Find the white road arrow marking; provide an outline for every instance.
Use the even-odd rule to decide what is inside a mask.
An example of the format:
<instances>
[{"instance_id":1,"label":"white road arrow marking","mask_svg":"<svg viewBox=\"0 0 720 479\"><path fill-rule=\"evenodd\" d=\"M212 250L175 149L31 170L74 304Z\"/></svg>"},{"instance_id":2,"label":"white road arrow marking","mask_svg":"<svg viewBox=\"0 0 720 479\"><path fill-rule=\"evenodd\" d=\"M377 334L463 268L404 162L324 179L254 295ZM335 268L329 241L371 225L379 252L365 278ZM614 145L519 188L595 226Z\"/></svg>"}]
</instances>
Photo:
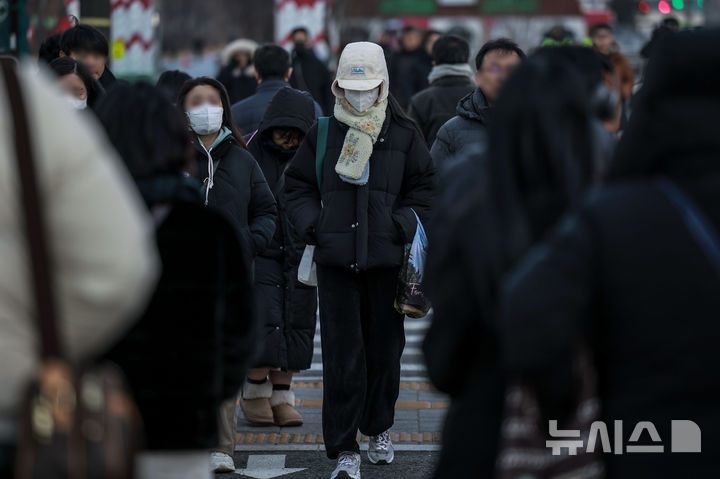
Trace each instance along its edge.
<instances>
[{"instance_id":1,"label":"white road arrow marking","mask_svg":"<svg viewBox=\"0 0 720 479\"><path fill-rule=\"evenodd\" d=\"M251 455L248 457L247 468L235 471L237 474L257 479L270 479L302 471L307 468L285 468L286 455Z\"/></svg>"}]
</instances>

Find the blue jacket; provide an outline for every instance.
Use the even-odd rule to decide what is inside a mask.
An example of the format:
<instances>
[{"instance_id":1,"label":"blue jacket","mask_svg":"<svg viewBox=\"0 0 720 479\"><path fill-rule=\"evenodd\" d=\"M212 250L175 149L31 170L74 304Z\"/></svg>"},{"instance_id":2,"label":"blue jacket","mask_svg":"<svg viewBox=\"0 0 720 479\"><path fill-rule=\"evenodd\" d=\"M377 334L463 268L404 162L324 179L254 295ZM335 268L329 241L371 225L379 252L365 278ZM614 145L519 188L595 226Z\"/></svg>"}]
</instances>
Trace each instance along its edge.
<instances>
[{"instance_id":1,"label":"blue jacket","mask_svg":"<svg viewBox=\"0 0 720 479\"><path fill-rule=\"evenodd\" d=\"M243 135L248 135L257 130L268 106L273 97L281 88L290 86L288 82L277 79L275 80L266 80L259 84L255 94L237 103L232 106L232 115L237 126ZM316 117L319 117L323 115L320 105L314 102Z\"/></svg>"}]
</instances>

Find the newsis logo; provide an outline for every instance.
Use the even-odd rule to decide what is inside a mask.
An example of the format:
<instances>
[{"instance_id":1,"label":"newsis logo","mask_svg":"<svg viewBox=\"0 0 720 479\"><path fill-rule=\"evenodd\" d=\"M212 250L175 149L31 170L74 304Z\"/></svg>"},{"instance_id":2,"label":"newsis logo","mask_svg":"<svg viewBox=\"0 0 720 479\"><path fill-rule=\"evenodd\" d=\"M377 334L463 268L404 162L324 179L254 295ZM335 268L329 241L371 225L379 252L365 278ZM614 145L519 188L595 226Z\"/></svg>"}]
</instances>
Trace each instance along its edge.
<instances>
[{"instance_id":1,"label":"newsis logo","mask_svg":"<svg viewBox=\"0 0 720 479\"><path fill-rule=\"evenodd\" d=\"M654 424L649 421L638 422L634 427L627 444L623 444L623 421L619 420L614 421L612 445L607 425L602 421L594 421L586 438L582 438L580 430L559 430L557 420L549 420L549 434L554 439L546 441L546 447L552 449L552 456L563 455L563 449L567 450L566 454L573 456L583 449L588 453L594 453L597 448L601 448L602 452L608 454L612 453L620 455L626 453L665 453L666 444L660 436ZM695 422L688 420L671 420L670 453L701 453L701 430ZM645 432L650 438L653 445L639 445L640 439Z\"/></svg>"}]
</instances>

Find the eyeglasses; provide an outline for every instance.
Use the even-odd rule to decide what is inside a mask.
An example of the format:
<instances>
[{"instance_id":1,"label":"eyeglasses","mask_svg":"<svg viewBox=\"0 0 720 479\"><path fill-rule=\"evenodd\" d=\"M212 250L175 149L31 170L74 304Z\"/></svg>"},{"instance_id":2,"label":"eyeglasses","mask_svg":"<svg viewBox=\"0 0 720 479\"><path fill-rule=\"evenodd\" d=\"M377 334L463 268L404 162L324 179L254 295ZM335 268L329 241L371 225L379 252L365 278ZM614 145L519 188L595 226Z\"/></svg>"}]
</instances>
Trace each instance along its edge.
<instances>
[{"instance_id":1,"label":"eyeglasses","mask_svg":"<svg viewBox=\"0 0 720 479\"><path fill-rule=\"evenodd\" d=\"M276 134L280 140L287 143L298 143L302 142L303 137L302 133L296 130L284 129L277 129Z\"/></svg>"},{"instance_id":2,"label":"eyeglasses","mask_svg":"<svg viewBox=\"0 0 720 479\"><path fill-rule=\"evenodd\" d=\"M503 68L497 65L493 65L491 66L482 70L484 72L495 74L499 74L503 73L507 75L508 75L517 67L515 66L511 66Z\"/></svg>"}]
</instances>

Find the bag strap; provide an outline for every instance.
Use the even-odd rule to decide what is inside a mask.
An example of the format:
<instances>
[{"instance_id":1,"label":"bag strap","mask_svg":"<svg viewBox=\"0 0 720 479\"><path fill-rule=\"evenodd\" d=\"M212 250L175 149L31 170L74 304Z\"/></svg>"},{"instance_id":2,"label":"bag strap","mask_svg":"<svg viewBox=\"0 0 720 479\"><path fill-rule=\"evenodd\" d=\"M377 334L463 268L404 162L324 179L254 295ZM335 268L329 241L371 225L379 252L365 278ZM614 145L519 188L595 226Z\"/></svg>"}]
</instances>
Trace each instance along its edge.
<instances>
[{"instance_id":1,"label":"bag strap","mask_svg":"<svg viewBox=\"0 0 720 479\"><path fill-rule=\"evenodd\" d=\"M28 241L37 320L36 326L40 337L40 355L41 359L63 358L57 331L57 313L55 297L52 290L48 248L46 242L45 226L41 200L37 182L36 166L30 140L26 111L24 107L22 93L15 68L10 62L2 61L2 69L7 92L7 97L11 107L14 129L14 144L21 187L21 197L24 208L24 225Z\"/></svg>"},{"instance_id":2,"label":"bag strap","mask_svg":"<svg viewBox=\"0 0 720 479\"><path fill-rule=\"evenodd\" d=\"M665 195L675 207L679 210L688 229L697 242L704 251L717 273L720 274L720 238L716 230L704 214L694 203L677 185L667 178L663 177L656 180L656 185Z\"/></svg>"},{"instance_id":3,"label":"bag strap","mask_svg":"<svg viewBox=\"0 0 720 479\"><path fill-rule=\"evenodd\" d=\"M322 184L324 160L326 152L329 126L329 117L320 117L318 120L318 135L316 151L316 172L317 182L319 190L322 190Z\"/></svg>"}]
</instances>

